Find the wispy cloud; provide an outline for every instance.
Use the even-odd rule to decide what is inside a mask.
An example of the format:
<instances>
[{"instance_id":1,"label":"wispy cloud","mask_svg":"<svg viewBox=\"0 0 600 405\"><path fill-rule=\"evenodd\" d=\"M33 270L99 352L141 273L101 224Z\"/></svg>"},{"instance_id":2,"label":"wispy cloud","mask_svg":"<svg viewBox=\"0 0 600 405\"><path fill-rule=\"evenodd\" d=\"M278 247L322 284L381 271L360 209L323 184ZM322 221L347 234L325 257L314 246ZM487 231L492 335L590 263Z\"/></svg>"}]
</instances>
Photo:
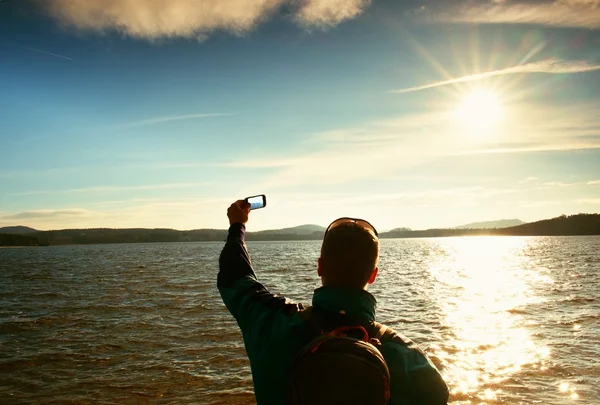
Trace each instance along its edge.
<instances>
[{"instance_id":1,"label":"wispy cloud","mask_svg":"<svg viewBox=\"0 0 600 405\"><path fill-rule=\"evenodd\" d=\"M531 24L565 27L600 28L600 0L524 0L508 1L499 0L483 3L475 3L471 1L449 2L453 5L441 12L437 10L431 10L437 20L449 22L482 23L508 23Z\"/></svg>"},{"instance_id":2,"label":"wispy cloud","mask_svg":"<svg viewBox=\"0 0 600 405\"><path fill-rule=\"evenodd\" d=\"M245 33L277 14L284 8L287 13L291 10L294 20L306 27L328 27L358 16L369 4L371 0L196 0L105 0L101 1L71 0L54 0L50 2L38 0L39 4L54 18L66 26L87 31L117 31L132 37L154 40L162 38L182 37L203 39L215 31L225 31L238 35Z\"/></svg>"},{"instance_id":3,"label":"wispy cloud","mask_svg":"<svg viewBox=\"0 0 600 405\"><path fill-rule=\"evenodd\" d=\"M86 209L61 209L59 210L34 210L21 212L16 214L8 215L2 217L3 220L15 220L13 219L22 220L47 219L57 218L62 219L69 217L75 217L80 218L94 215L94 212Z\"/></svg>"},{"instance_id":4,"label":"wispy cloud","mask_svg":"<svg viewBox=\"0 0 600 405\"><path fill-rule=\"evenodd\" d=\"M495 203L503 197L514 195L518 190L481 186L466 186L461 187L417 189L371 193L353 192L334 193L330 192L305 194L298 192L277 194L272 199L277 208L283 206L287 209L296 212L305 212L314 210L318 217L322 216L319 211L332 212L339 217L340 210L347 213L351 212L370 211L377 207L376 210L389 213L396 212L401 209L406 212L429 207L444 207L448 209L452 207L470 207L485 204L489 204L491 200ZM320 223L327 224L326 218ZM315 208L315 201L319 202ZM390 225L388 218L387 225Z\"/></svg>"},{"instance_id":5,"label":"wispy cloud","mask_svg":"<svg viewBox=\"0 0 600 405\"><path fill-rule=\"evenodd\" d=\"M495 154L518 153L526 153L548 151L546 152L557 151L568 151L590 149L600 149L600 142L590 142L580 141L576 139L571 139L567 138L563 140L550 139L546 142L519 147L520 146L500 147L487 147L476 149L467 149L456 153L457 156L475 155L482 154Z\"/></svg>"},{"instance_id":6,"label":"wispy cloud","mask_svg":"<svg viewBox=\"0 0 600 405\"><path fill-rule=\"evenodd\" d=\"M447 148L453 149L450 133L459 132L459 128L453 127L448 112L439 112L409 115L400 118L368 123L362 126L315 133L297 148L297 152L281 156L271 162L269 156L257 156L250 159L238 158L227 164L233 167L248 168L273 168L273 174L259 186L265 189L272 187L295 187L300 184L335 184L385 176L393 176L396 169L409 167L416 164L421 164L428 159L446 153ZM438 142L431 142L434 137Z\"/></svg>"},{"instance_id":7,"label":"wispy cloud","mask_svg":"<svg viewBox=\"0 0 600 405\"><path fill-rule=\"evenodd\" d=\"M412 113L381 121L371 122L352 128L341 128L314 134L297 147L295 152L281 153L273 161L270 156L239 157L223 165L237 168L260 169L266 168L271 169L259 186L268 189L292 188L309 184L313 186L339 184L370 179L392 178L412 167L419 166L442 159L461 159L464 155L524 153L544 151L562 151L600 148L600 138L589 138L587 134L600 132L600 120L595 103L554 106L523 103L506 106L507 114L511 118L499 123L494 133L494 142L485 141L482 134L470 134L451 110L439 110L427 113ZM473 142L473 136L477 137L482 142Z\"/></svg>"},{"instance_id":8,"label":"wispy cloud","mask_svg":"<svg viewBox=\"0 0 600 405\"><path fill-rule=\"evenodd\" d=\"M497 197L501 195L513 194L517 191L513 189L502 189L478 186L472 187L463 187L436 189L432 189L417 191L411 191L363 196L346 197L338 202L359 203L377 202L386 201L406 204L410 203L413 204L436 203L444 204L448 202L448 198L455 198L464 201Z\"/></svg>"},{"instance_id":9,"label":"wispy cloud","mask_svg":"<svg viewBox=\"0 0 600 405\"><path fill-rule=\"evenodd\" d=\"M199 204L213 204L218 203L224 205L231 202L231 198L210 198L188 197L169 197L168 199L155 197L153 198L136 198L112 200L102 200L88 205L97 208L103 208L119 206L133 206L141 204L150 205L158 205L165 206L169 205L173 206L186 205L195 206Z\"/></svg>"},{"instance_id":10,"label":"wispy cloud","mask_svg":"<svg viewBox=\"0 0 600 405\"><path fill-rule=\"evenodd\" d=\"M266 159L248 159L237 161L222 163L218 165L224 167L237 168L249 168L253 169L270 168L282 168L296 165L297 164L302 164L304 158L298 157L299 158L278 159L274 159L270 160Z\"/></svg>"},{"instance_id":11,"label":"wispy cloud","mask_svg":"<svg viewBox=\"0 0 600 405\"><path fill-rule=\"evenodd\" d=\"M585 198L583 199L577 199L573 201L576 203L581 204L600 205L600 198Z\"/></svg>"},{"instance_id":12,"label":"wispy cloud","mask_svg":"<svg viewBox=\"0 0 600 405\"><path fill-rule=\"evenodd\" d=\"M548 182L544 182L539 186L532 189L532 191L553 190L558 190L570 187L578 187L585 186L585 182L573 182L553 181Z\"/></svg>"},{"instance_id":13,"label":"wispy cloud","mask_svg":"<svg viewBox=\"0 0 600 405\"><path fill-rule=\"evenodd\" d=\"M547 182L543 183L543 187L544 186L555 188L571 187L572 186L580 185L583 183L577 182L571 183L567 183L560 181L554 181L550 182Z\"/></svg>"},{"instance_id":14,"label":"wispy cloud","mask_svg":"<svg viewBox=\"0 0 600 405\"><path fill-rule=\"evenodd\" d=\"M360 216L365 208L372 211L368 217L388 226L392 225L388 214L398 211L399 206L407 212L419 209L440 209L445 213L453 207L473 207L487 204L501 197L514 194L516 190L479 186L468 187L435 188L420 190L410 190L399 192L362 194L357 192L335 193L328 191L324 193L309 193L298 191L289 193L279 192L272 195L269 211L252 213L251 224L253 230L270 229L307 223L317 223L325 225L342 211ZM229 197L145 199L137 199L103 202L90 205L84 208L30 210L16 213L0 213L0 224L5 225L26 225L39 229L89 228L102 227L144 227L151 228L162 227L180 229L215 228L227 229L226 209L236 196ZM299 215L290 216L291 210ZM436 222L431 225L439 226L444 225Z\"/></svg>"},{"instance_id":15,"label":"wispy cloud","mask_svg":"<svg viewBox=\"0 0 600 405\"><path fill-rule=\"evenodd\" d=\"M536 177L531 176L529 177L528 177L519 181L518 183L521 184L529 183L539 179Z\"/></svg>"},{"instance_id":16,"label":"wispy cloud","mask_svg":"<svg viewBox=\"0 0 600 405\"><path fill-rule=\"evenodd\" d=\"M120 124L114 126L121 129L138 127L159 124L176 121L199 119L234 115L230 113L198 113L196 114L177 115L154 117L149 119L138 121Z\"/></svg>"},{"instance_id":17,"label":"wispy cloud","mask_svg":"<svg viewBox=\"0 0 600 405\"><path fill-rule=\"evenodd\" d=\"M600 149L600 117L597 113L597 103L593 101L588 103L549 105L524 103L504 106L506 114L510 118L502 122L502 129L497 132L498 138L497 142L490 144L483 143L464 148L455 154L459 155L521 153L548 151L560 151L594 149ZM449 154L456 153L450 150Z\"/></svg>"},{"instance_id":18,"label":"wispy cloud","mask_svg":"<svg viewBox=\"0 0 600 405\"><path fill-rule=\"evenodd\" d=\"M27 225L39 230L48 229L113 227L127 228L136 227L156 228L157 227L183 229L195 229L203 227L226 229L227 225L226 209L232 201L232 198L177 198L155 199L137 199L91 204L89 206L63 209L37 209L14 213L6 212L0 212L0 226L9 225Z\"/></svg>"},{"instance_id":19,"label":"wispy cloud","mask_svg":"<svg viewBox=\"0 0 600 405\"><path fill-rule=\"evenodd\" d=\"M587 181L589 182L582 181L570 182L558 181L554 181L544 182L540 184L536 183L538 186L529 190L535 191L557 189L561 189L569 187L582 187L589 186L600 185L600 180L596 181Z\"/></svg>"},{"instance_id":20,"label":"wispy cloud","mask_svg":"<svg viewBox=\"0 0 600 405\"><path fill-rule=\"evenodd\" d=\"M12 194L21 196L30 195L61 194L88 193L107 193L133 191L146 191L172 189L192 188L210 185L210 183L204 182L190 182L186 183L173 183L149 185L129 186L101 186L58 190L38 190Z\"/></svg>"},{"instance_id":21,"label":"wispy cloud","mask_svg":"<svg viewBox=\"0 0 600 405\"><path fill-rule=\"evenodd\" d=\"M448 80L438 81L431 83L392 91L392 93L406 93L419 91L438 87L482 80L496 76L501 76L515 74L533 73L554 74L559 74L580 73L600 70L600 64L590 64L589 62L580 60L568 61L557 59L547 59L545 60L519 65L497 70L464 76Z\"/></svg>"},{"instance_id":22,"label":"wispy cloud","mask_svg":"<svg viewBox=\"0 0 600 405\"><path fill-rule=\"evenodd\" d=\"M534 201L521 201L518 205L522 207L533 208L544 208L554 206L562 205L563 203L559 201L551 200L538 200Z\"/></svg>"},{"instance_id":23,"label":"wispy cloud","mask_svg":"<svg viewBox=\"0 0 600 405\"><path fill-rule=\"evenodd\" d=\"M25 47L25 48L34 52L35 52L63 59L73 61L73 59L69 57L63 55L50 52L35 48L31 47Z\"/></svg>"}]
</instances>

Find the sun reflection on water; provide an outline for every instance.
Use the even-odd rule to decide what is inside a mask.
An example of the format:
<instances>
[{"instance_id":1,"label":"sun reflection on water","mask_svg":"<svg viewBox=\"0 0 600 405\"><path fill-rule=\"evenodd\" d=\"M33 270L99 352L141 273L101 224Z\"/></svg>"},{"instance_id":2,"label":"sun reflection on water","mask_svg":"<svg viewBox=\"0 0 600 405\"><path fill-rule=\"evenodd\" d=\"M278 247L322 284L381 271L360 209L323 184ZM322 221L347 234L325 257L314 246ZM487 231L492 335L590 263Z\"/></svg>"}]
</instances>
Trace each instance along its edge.
<instances>
[{"instance_id":1,"label":"sun reflection on water","mask_svg":"<svg viewBox=\"0 0 600 405\"><path fill-rule=\"evenodd\" d=\"M437 347L435 355L447 365L444 372L456 401L476 399L484 403L496 401L503 382L526 366L543 368L551 355L549 348L533 341L526 327L522 312L527 304L540 302L541 298L536 295L532 286L537 283L551 284L552 281L531 266L524 263L527 259L523 252L527 247L529 238L469 237L440 241L440 248L444 251L443 258L428 269L443 291L435 297L442 310L443 317L442 321L449 331L443 339L443 347Z\"/></svg>"}]
</instances>

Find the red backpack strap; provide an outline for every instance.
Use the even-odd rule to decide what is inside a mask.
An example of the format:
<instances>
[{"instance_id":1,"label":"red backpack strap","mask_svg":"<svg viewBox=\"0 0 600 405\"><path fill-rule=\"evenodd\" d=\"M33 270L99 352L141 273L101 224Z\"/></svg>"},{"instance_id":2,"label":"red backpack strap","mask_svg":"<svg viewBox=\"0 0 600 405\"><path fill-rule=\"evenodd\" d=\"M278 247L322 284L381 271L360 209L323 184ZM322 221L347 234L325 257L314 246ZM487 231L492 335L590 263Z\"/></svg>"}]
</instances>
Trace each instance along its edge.
<instances>
[{"instance_id":1,"label":"red backpack strap","mask_svg":"<svg viewBox=\"0 0 600 405\"><path fill-rule=\"evenodd\" d=\"M342 326L335 329L328 334L332 336L346 337L348 331L354 331L359 330L363 333L363 337L361 340L365 342L369 342L369 334L365 328L361 326Z\"/></svg>"},{"instance_id":2,"label":"red backpack strap","mask_svg":"<svg viewBox=\"0 0 600 405\"><path fill-rule=\"evenodd\" d=\"M344 325L337 328L331 331L327 327L327 322L320 317L318 312L315 314L313 306L308 306L297 313L301 318L309 327L314 335L328 334L333 336L337 336L341 333L351 330L360 330L363 335L363 341L368 342L374 339L381 341L385 339L390 339L396 334L393 330L383 324L376 322L370 322L363 325L348 326Z\"/></svg>"}]
</instances>

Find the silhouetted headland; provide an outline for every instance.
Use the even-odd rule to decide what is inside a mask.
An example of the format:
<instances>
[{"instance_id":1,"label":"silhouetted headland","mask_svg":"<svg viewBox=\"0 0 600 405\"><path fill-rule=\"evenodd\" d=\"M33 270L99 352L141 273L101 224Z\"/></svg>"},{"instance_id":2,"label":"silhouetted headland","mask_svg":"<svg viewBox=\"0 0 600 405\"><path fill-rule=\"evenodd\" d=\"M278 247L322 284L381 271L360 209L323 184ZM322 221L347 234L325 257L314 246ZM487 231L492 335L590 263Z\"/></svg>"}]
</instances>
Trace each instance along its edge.
<instances>
[{"instance_id":1,"label":"silhouetted headland","mask_svg":"<svg viewBox=\"0 0 600 405\"><path fill-rule=\"evenodd\" d=\"M47 245L48 243L40 240L38 237L25 235L6 233L0 233L0 246L36 246Z\"/></svg>"}]
</instances>

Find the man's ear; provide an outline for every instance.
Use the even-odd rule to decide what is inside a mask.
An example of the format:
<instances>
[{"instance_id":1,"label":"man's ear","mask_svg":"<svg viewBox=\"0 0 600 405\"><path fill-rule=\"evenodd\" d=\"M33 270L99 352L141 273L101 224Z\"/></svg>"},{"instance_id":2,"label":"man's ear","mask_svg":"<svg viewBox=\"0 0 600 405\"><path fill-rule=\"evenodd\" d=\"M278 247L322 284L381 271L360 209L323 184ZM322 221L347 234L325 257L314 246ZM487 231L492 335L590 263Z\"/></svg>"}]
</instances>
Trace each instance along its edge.
<instances>
[{"instance_id":1,"label":"man's ear","mask_svg":"<svg viewBox=\"0 0 600 405\"><path fill-rule=\"evenodd\" d=\"M378 267L376 267L371 274L369 279L368 280L368 284L373 284L378 274Z\"/></svg>"},{"instance_id":2,"label":"man's ear","mask_svg":"<svg viewBox=\"0 0 600 405\"><path fill-rule=\"evenodd\" d=\"M320 256L318 259L317 265L318 276L321 277L322 277L322 259Z\"/></svg>"}]
</instances>

